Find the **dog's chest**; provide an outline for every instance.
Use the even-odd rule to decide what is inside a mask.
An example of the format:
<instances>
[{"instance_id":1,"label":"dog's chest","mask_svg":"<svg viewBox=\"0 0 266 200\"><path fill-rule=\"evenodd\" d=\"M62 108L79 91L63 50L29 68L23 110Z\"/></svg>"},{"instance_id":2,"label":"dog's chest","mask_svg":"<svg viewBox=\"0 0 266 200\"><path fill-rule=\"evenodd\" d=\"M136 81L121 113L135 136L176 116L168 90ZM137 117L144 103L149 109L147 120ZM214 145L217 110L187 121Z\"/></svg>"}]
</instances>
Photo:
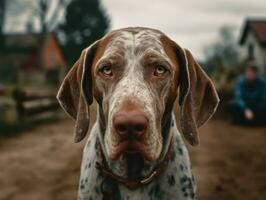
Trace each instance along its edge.
<instances>
[{"instance_id":1,"label":"dog's chest","mask_svg":"<svg viewBox=\"0 0 266 200\"><path fill-rule=\"evenodd\" d=\"M117 199L126 200L152 200L191 199L196 199L195 190L196 190L193 176L191 172L190 163L187 150L179 133L177 131L174 135L173 152L170 158L169 163L166 169L162 174L147 185L138 188L134 190L130 190L121 184L118 184L108 180L104 174L95 167L97 162L99 161L99 156L97 153L97 134L91 132L91 136L87 143L83 153L83 159L81 169L80 181L79 186L78 199L83 200L99 200L110 199L119 200Z\"/></svg>"}]
</instances>

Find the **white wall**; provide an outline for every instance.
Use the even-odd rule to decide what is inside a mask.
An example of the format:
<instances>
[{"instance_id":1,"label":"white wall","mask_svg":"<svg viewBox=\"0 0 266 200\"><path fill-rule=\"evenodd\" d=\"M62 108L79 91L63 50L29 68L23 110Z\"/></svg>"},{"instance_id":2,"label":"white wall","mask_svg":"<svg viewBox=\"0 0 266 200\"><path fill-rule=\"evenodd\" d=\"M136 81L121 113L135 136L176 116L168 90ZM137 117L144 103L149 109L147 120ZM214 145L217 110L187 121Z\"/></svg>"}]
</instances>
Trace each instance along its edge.
<instances>
[{"instance_id":1,"label":"white wall","mask_svg":"<svg viewBox=\"0 0 266 200\"><path fill-rule=\"evenodd\" d=\"M242 45L240 53L242 58L247 58L248 56L248 48L249 44L253 44L254 48L254 64L259 67L259 69L262 73L266 73L266 48L261 46L258 42L256 38L256 37L253 32L249 31L248 31L246 40L244 44Z\"/></svg>"}]
</instances>

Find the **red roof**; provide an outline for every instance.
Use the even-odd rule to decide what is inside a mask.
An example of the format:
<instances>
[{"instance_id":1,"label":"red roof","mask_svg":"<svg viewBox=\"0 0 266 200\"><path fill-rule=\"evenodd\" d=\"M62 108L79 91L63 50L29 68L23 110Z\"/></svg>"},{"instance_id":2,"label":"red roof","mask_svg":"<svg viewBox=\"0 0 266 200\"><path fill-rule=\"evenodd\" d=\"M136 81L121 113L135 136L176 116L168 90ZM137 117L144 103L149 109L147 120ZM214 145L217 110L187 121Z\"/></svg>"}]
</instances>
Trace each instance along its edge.
<instances>
[{"instance_id":1,"label":"red roof","mask_svg":"<svg viewBox=\"0 0 266 200\"><path fill-rule=\"evenodd\" d=\"M240 42L241 46L245 42L248 31L252 31L260 44L266 46L266 19L262 19L258 20L247 20L244 26L244 28L242 34L240 38Z\"/></svg>"}]
</instances>

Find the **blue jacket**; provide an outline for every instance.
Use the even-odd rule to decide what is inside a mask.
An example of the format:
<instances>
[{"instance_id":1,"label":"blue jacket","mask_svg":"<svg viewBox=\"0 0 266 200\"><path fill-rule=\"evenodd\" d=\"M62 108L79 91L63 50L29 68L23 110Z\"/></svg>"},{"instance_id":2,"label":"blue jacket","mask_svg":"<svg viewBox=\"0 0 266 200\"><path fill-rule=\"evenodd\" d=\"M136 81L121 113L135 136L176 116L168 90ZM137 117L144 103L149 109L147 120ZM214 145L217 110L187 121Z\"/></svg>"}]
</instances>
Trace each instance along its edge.
<instances>
[{"instance_id":1,"label":"blue jacket","mask_svg":"<svg viewBox=\"0 0 266 200\"><path fill-rule=\"evenodd\" d=\"M235 100L236 104L244 109L248 108L252 109L256 108L257 109L265 109L266 107L266 82L264 78L262 77L258 77L255 82L255 83L251 85L247 83L245 76L240 76L236 83L235 92Z\"/></svg>"}]
</instances>

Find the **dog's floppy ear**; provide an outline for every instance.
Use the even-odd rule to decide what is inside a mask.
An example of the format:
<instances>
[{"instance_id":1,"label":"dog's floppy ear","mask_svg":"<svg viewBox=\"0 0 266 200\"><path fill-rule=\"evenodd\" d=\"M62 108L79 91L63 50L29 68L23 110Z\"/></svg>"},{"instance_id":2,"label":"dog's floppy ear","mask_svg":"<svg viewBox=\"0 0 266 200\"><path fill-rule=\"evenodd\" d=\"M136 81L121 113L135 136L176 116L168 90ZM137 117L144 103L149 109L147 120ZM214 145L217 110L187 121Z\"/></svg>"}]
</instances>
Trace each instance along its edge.
<instances>
[{"instance_id":1,"label":"dog's floppy ear","mask_svg":"<svg viewBox=\"0 0 266 200\"><path fill-rule=\"evenodd\" d=\"M92 86L92 80L91 67L96 50L98 45L98 41L87 48L83 50L79 58L64 79L57 94L57 98L62 108L76 121L75 128L75 134L74 138L75 142L81 141L85 136L89 128L89 123L90 119L89 114L89 105L93 103Z\"/></svg>"},{"instance_id":2,"label":"dog's floppy ear","mask_svg":"<svg viewBox=\"0 0 266 200\"><path fill-rule=\"evenodd\" d=\"M214 113L218 105L219 99L217 93L213 84L210 79L195 60L189 51L185 49L179 49L179 55L181 52L183 58L183 62L181 62L179 84L180 82L180 90L179 103L181 108L180 125L181 131L185 137L191 145L197 145L199 142L198 133L197 129L205 123Z\"/></svg>"}]
</instances>

